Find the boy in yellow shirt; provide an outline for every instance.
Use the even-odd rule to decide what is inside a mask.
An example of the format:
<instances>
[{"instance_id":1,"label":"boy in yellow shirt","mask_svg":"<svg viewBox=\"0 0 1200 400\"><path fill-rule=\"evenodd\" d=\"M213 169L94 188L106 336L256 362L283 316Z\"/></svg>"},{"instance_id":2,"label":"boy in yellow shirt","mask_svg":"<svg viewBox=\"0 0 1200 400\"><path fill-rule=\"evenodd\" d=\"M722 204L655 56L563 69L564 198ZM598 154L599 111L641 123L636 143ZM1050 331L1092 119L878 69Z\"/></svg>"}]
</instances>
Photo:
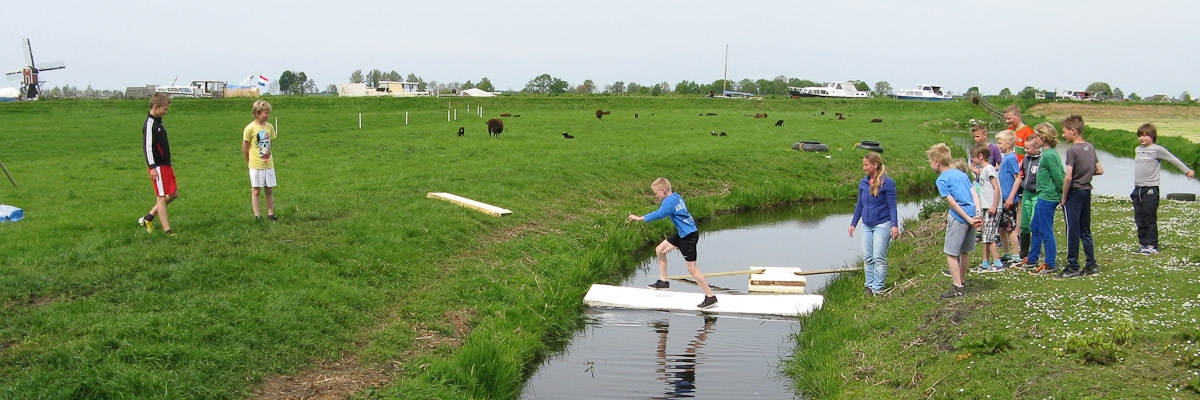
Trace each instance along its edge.
<instances>
[{"instance_id":1,"label":"boy in yellow shirt","mask_svg":"<svg viewBox=\"0 0 1200 400\"><path fill-rule=\"evenodd\" d=\"M274 204L273 189L276 185L276 179L273 154L273 145L277 135L274 126L268 122L272 108L270 104L263 100L257 100L253 103L252 110L254 120L244 128L243 135L242 151L248 164L251 187L251 198L252 210L257 220L261 220L259 196L264 191L268 217L272 221L278 221L274 211Z\"/></svg>"}]
</instances>

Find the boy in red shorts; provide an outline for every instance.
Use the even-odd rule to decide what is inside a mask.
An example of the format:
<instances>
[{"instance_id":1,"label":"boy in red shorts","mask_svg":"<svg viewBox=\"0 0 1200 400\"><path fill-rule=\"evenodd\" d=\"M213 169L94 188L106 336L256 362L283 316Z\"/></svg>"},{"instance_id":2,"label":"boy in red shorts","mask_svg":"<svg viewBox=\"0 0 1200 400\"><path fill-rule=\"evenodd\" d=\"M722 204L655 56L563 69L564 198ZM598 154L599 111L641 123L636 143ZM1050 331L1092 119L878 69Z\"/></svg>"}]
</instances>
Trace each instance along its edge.
<instances>
[{"instance_id":1,"label":"boy in red shorts","mask_svg":"<svg viewBox=\"0 0 1200 400\"><path fill-rule=\"evenodd\" d=\"M153 232L153 226L152 222L156 217L161 219L161 225L165 233L169 235L174 235L168 220L167 205L178 198L175 176L171 165L170 152L166 129L162 122L162 118L168 113L171 101L167 95L162 93L156 93L151 97L149 114L142 127L144 153L148 167L149 175L154 184L157 201L154 207L144 216L138 219L138 224L144 226L147 232Z\"/></svg>"}]
</instances>

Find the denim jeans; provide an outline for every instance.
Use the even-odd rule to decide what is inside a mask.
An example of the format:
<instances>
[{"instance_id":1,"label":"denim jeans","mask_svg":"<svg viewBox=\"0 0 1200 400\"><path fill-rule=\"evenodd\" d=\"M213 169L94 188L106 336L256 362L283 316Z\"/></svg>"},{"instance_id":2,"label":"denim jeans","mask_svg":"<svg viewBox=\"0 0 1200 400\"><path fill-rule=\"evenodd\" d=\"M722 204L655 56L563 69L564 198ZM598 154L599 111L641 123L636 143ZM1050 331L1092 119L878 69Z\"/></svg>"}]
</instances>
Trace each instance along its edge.
<instances>
[{"instance_id":1,"label":"denim jeans","mask_svg":"<svg viewBox=\"0 0 1200 400\"><path fill-rule=\"evenodd\" d=\"M1091 214L1091 190L1085 189L1072 189L1068 192L1064 208L1064 213L1066 226L1067 246L1067 263L1066 268L1071 271L1080 269L1079 259L1079 245L1082 240L1087 266L1096 266L1090 220Z\"/></svg>"},{"instance_id":2,"label":"denim jeans","mask_svg":"<svg viewBox=\"0 0 1200 400\"><path fill-rule=\"evenodd\" d=\"M887 253L891 238L890 233L892 224L889 220L880 224L872 226L864 223L862 231L862 246L864 257L865 286L875 291L882 290L887 273Z\"/></svg>"},{"instance_id":3,"label":"denim jeans","mask_svg":"<svg viewBox=\"0 0 1200 400\"><path fill-rule=\"evenodd\" d=\"M1028 256L1028 260L1035 261L1040 257L1044 245L1044 263L1050 268L1056 268L1056 239L1054 235L1053 223L1057 207L1059 203L1038 198L1030 226L1032 232L1031 239L1031 244Z\"/></svg>"}]
</instances>

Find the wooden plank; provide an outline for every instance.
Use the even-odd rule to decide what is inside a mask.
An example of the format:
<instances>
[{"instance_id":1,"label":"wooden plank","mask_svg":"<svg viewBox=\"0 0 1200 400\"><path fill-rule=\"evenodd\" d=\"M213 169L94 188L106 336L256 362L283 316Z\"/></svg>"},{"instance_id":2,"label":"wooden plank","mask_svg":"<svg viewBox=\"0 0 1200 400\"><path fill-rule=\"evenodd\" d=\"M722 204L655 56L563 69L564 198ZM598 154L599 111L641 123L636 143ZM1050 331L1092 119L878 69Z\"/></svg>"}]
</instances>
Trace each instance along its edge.
<instances>
[{"instance_id":1,"label":"wooden plank","mask_svg":"<svg viewBox=\"0 0 1200 400\"><path fill-rule=\"evenodd\" d=\"M710 273L701 274L705 277L729 276L734 275L741 275L761 273L764 271L761 269L751 269L752 270L726 272ZM669 276L668 279L671 280L690 280L694 278L690 275L685 275Z\"/></svg>"},{"instance_id":2,"label":"wooden plank","mask_svg":"<svg viewBox=\"0 0 1200 400\"><path fill-rule=\"evenodd\" d=\"M748 290L751 292L770 292L779 293L802 294L806 292L806 277L796 275L797 272L802 272L801 268L791 267L762 267L762 272L750 275L748 278Z\"/></svg>"},{"instance_id":3,"label":"wooden plank","mask_svg":"<svg viewBox=\"0 0 1200 400\"><path fill-rule=\"evenodd\" d=\"M483 212L487 214L499 217L514 213L510 210L506 209L474 200L448 193L442 192L428 192L426 198L433 198L447 201Z\"/></svg>"},{"instance_id":4,"label":"wooden plank","mask_svg":"<svg viewBox=\"0 0 1200 400\"><path fill-rule=\"evenodd\" d=\"M585 304L595 307L603 307L695 311L701 311L695 306L703 300L704 295L700 293L689 293L595 284L593 284L584 299ZM777 295L726 294L717 293L718 304L702 312L773 315L793 317L810 313L821 307L823 303L823 296L799 294Z\"/></svg>"}]
</instances>

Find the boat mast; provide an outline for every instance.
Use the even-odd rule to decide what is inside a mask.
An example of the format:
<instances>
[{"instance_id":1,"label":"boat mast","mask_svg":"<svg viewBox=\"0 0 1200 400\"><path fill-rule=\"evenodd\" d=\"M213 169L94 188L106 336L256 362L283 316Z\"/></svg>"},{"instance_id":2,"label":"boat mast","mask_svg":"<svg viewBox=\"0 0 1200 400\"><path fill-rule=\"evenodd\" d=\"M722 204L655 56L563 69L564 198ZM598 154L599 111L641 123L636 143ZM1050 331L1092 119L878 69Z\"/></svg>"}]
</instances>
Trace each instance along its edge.
<instances>
[{"instance_id":1,"label":"boat mast","mask_svg":"<svg viewBox=\"0 0 1200 400\"><path fill-rule=\"evenodd\" d=\"M723 88L722 96L726 90L727 81L728 61L728 43L726 46L725 59L724 74L722 82L723 82Z\"/></svg>"}]
</instances>

